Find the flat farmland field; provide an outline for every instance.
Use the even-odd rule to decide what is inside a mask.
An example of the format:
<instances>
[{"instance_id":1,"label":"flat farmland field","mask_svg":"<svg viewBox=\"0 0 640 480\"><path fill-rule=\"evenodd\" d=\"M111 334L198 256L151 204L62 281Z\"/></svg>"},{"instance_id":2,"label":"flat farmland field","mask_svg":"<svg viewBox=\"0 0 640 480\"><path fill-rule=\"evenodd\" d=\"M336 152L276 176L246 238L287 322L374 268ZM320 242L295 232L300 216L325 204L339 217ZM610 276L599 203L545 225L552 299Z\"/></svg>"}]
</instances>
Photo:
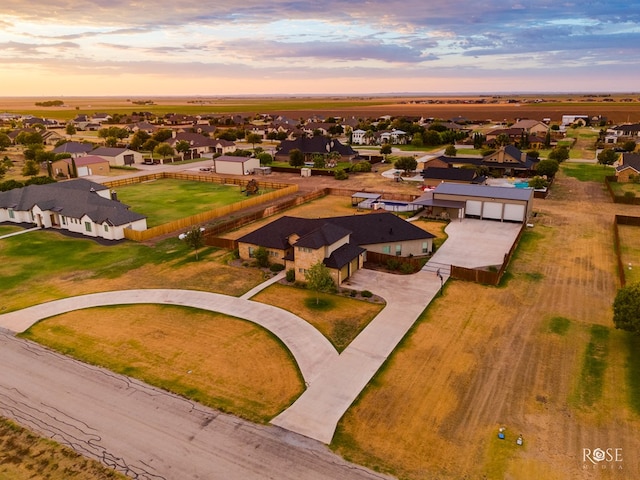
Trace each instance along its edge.
<instances>
[{"instance_id":1,"label":"flat farmland field","mask_svg":"<svg viewBox=\"0 0 640 480\"><path fill-rule=\"evenodd\" d=\"M404 479L505 479L561 479L639 478L640 474L640 451L637 367L637 342L632 335L612 328L612 301L619 286L613 244L613 214L640 215L640 206L612 204L602 183L579 180L560 174L548 199L534 201L534 227L527 230L500 288L459 281L448 282L443 295L433 302L339 424L332 448L351 460ZM603 449L610 445L627 452L620 464L593 467L590 462L583 462L583 449L601 445ZM506 440L497 440L498 428L506 427ZM522 433L525 444L520 448L514 441Z\"/></svg>"}]
</instances>

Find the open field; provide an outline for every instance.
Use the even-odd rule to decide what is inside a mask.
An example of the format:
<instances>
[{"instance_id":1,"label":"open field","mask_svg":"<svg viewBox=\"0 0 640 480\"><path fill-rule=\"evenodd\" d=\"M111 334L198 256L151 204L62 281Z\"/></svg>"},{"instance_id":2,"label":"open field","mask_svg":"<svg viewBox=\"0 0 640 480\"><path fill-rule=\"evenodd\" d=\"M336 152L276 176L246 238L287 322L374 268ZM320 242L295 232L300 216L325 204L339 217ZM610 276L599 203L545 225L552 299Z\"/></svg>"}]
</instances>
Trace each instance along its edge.
<instances>
[{"instance_id":1,"label":"open field","mask_svg":"<svg viewBox=\"0 0 640 480\"><path fill-rule=\"evenodd\" d=\"M615 123L640 121L640 102L635 94L615 94L610 97L611 102L600 99L591 100L583 95L544 95L545 102L533 103L541 95L506 95L498 99L482 96L438 96L434 95L361 97L251 97L238 98L224 97L199 98L177 97L163 97L144 99L153 101L154 105L139 105L132 103L132 99L112 97L65 97L65 107L36 107L35 102L49 99L23 97L19 98L4 97L0 101L0 111L16 112L61 119L70 119L81 113L91 114L96 112L125 113L148 111L158 114L175 113L195 114L210 113L218 114L239 113L250 116L260 113L276 113L295 118L309 114L364 117L386 115L402 115L431 117L445 119L461 116L474 120L491 119L495 121L510 120L517 118L550 118L555 122L559 122L563 114L603 115ZM479 100L485 100L485 104L471 103ZM517 101L508 104L507 99ZM622 99L632 99L631 103Z\"/></svg>"},{"instance_id":2,"label":"open field","mask_svg":"<svg viewBox=\"0 0 640 480\"><path fill-rule=\"evenodd\" d=\"M39 437L8 420L0 417L0 479L7 480L26 480L35 478L53 480L124 480L129 478L106 467L94 460L86 459L69 448Z\"/></svg>"},{"instance_id":3,"label":"open field","mask_svg":"<svg viewBox=\"0 0 640 480\"><path fill-rule=\"evenodd\" d=\"M629 225L618 225L618 229L620 241L622 265L625 269L624 273L627 284L640 282L640 228Z\"/></svg>"},{"instance_id":4,"label":"open field","mask_svg":"<svg viewBox=\"0 0 640 480\"><path fill-rule=\"evenodd\" d=\"M118 199L132 208L130 210L146 215L148 227L152 227L192 215L211 210L217 207L223 206L238 202L246 199L239 186L230 186L204 182L169 179L163 179L123 186L117 189Z\"/></svg>"},{"instance_id":5,"label":"open field","mask_svg":"<svg viewBox=\"0 0 640 480\"><path fill-rule=\"evenodd\" d=\"M181 307L161 305L137 305L117 307L103 307L69 313L41 321L21 335L88 363L96 364L190 398L203 404L258 422L264 422L276 415L287 406L302 392L303 383L294 360L273 335L255 324L220 314Z\"/></svg>"},{"instance_id":6,"label":"open field","mask_svg":"<svg viewBox=\"0 0 640 480\"><path fill-rule=\"evenodd\" d=\"M528 230L510 266L508 280L499 288L454 281L445 286L445 295L432 303L417 324L341 422L332 447L349 459L407 479L440 478L541 479L636 478L640 473L638 428L640 421L636 407L638 382L629 376L638 369L628 363L628 357L637 357L634 337L612 328L611 303L618 287L611 230L614 212L640 213L639 207L611 204L601 183L583 182L560 174L547 200L536 200L535 228ZM595 470L582 462L582 449L598 445L621 447L625 453L622 472ZM507 444L495 440L498 427L506 426ZM524 448L515 448L515 437L524 434Z\"/></svg>"}]
</instances>

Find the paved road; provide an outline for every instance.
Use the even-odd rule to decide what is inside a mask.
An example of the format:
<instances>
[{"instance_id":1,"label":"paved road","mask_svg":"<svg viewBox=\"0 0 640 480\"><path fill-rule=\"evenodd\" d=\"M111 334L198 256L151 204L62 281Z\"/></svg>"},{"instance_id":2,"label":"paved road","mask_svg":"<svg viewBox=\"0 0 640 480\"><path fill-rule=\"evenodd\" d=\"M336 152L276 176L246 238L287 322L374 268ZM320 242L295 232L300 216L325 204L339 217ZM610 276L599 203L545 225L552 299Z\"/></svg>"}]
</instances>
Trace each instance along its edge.
<instances>
[{"instance_id":1,"label":"paved road","mask_svg":"<svg viewBox=\"0 0 640 480\"><path fill-rule=\"evenodd\" d=\"M85 456L99 460L119 471L141 480L223 480L261 480L265 479L292 480L332 480L336 479L361 480L390 478L345 461L328 450L324 445L276 427L256 425L202 406L123 376L76 361L0 331L0 414L74 449Z\"/></svg>"}]
</instances>

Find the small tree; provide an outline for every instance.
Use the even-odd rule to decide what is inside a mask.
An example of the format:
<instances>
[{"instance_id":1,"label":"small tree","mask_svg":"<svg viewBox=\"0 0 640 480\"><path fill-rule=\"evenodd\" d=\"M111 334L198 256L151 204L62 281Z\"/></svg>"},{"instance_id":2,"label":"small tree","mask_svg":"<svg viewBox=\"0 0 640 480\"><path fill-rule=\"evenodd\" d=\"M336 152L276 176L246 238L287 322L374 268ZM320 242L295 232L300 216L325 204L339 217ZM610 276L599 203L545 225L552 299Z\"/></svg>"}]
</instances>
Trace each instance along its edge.
<instances>
[{"instance_id":1,"label":"small tree","mask_svg":"<svg viewBox=\"0 0 640 480\"><path fill-rule=\"evenodd\" d=\"M246 135L246 141L251 144L253 149L255 149L255 144L259 144L262 143L262 138L259 134L253 133Z\"/></svg>"},{"instance_id":2,"label":"small tree","mask_svg":"<svg viewBox=\"0 0 640 480\"><path fill-rule=\"evenodd\" d=\"M546 159L540 161L535 168L537 174L541 176L546 176L549 178L554 177L557 172L559 168L559 164L556 160Z\"/></svg>"},{"instance_id":3,"label":"small tree","mask_svg":"<svg viewBox=\"0 0 640 480\"><path fill-rule=\"evenodd\" d=\"M380 154L383 155L383 156L386 163L387 155L388 155L392 153L392 148L391 144L387 143L383 144L380 149Z\"/></svg>"},{"instance_id":4,"label":"small tree","mask_svg":"<svg viewBox=\"0 0 640 480\"><path fill-rule=\"evenodd\" d=\"M77 130L74 124L72 123L68 123L65 128L65 131L68 136L69 134L69 137L73 137L77 132Z\"/></svg>"},{"instance_id":5,"label":"small tree","mask_svg":"<svg viewBox=\"0 0 640 480\"><path fill-rule=\"evenodd\" d=\"M612 165L618 158L618 154L612 149L604 149L598 153L597 158L599 164L606 165Z\"/></svg>"},{"instance_id":6,"label":"small tree","mask_svg":"<svg viewBox=\"0 0 640 480\"><path fill-rule=\"evenodd\" d=\"M640 334L640 282L623 287L619 290L615 298L613 305L614 314L613 317L615 328L632 332L636 334Z\"/></svg>"},{"instance_id":7,"label":"small tree","mask_svg":"<svg viewBox=\"0 0 640 480\"><path fill-rule=\"evenodd\" d=\"M0 151L3 151L7 149L11 144L12 143L10 138L6 133L0 132Z\"/></svg>"},{"instance_id":8,"label":"small tree","mask_svg":"<svg viewBox=\"0 0 640 480\"><path fill-rule=\"evenodd\" d=\"M193 226L185 233L180 235L179 238L185 242L189 246L195 250L195 254L196 260L199 260L198 250L203 246L204 242L204 227Z\"/></svg>"},{"instance_id":9,"label":"small tree","mask_svg":"<svg viewBox=\"0 0 640 480\"><path fill-rule=\"evenodd\" d=\"M69 175L73 178L77 178L78 176L78 171L74 156L71 159L71 175Z\"/></svg>"},{"instance_id":10,"label":"small tree","mask_svg":"<svg viewBox=\"0 0 640 480\"><path fill-rule=\"evenodd\" d=\"M181 140L176 143L175 150L179 153L180 153L183 160L184 160L185 154L190 151L191 147L190 143L185 140Z\"/></svg>"},{"instance_id":11,"label":"small tree","mask_svg":"<svg viewBox=\"0 0 640 480\"><path fill-rule=\"evenodd\" d=\"M289 162L290 166L295 167L300 167L304 165L304 154L298 149L292 149L289 154Z\"/></svg>"},{"instance_id":12,"label":"small tree","mask_svg":"<svg viewBox=\"0 0 640 480\"><path fill-rule=\"evenodd\" d=\"M622 145L622 149L627 152L634 152L637 146L635 141L633 140L627 140L629 141L625 141Z\"/></svg>"},{"instance_id":13,"label":"small tree","mask_svg":"<svg viewBox=\"0 0 640 480\"><path fill-rule=\"evenodd\" d=\"M548 158L549 159L558 161L560 163L568 159L569 157L569 149L565 146L560 146L555 148L549 153Z\"/></svg>"},{"instance_id":14,"label":"small tree","mask_svg":"<svg viewBox=\"0 0 640 480\"><path fill-rule=\"evenodd\" d=\"M163 160L168 156L172 156L175 152L174 148L172 146L167 143L160 143L154 148L153 152L158 155L160 155L163 159Z\"/></svg>"},{"instance_id":15,"label":"small tree","mask_svg":"<svg viewBox=\"0 0 640 480\"><path fill-rule=\"evenodd\" d=\"M259 159L261 165L269 165L273 162L273 158L272 155L266 152L263 152L259 154L257 158Z\"/></svg>"},{"instance_id":16,"label":"small tree","mask_svg":"<svg viewBox=\"0 0 640 480\"><path fill-rule=\"evenodd\" d=\"M264 268L268 268L270 263L269 260L269 253L267 249L263 247L258 247L253 253L253 257L255 258L257 263L259 267Z\"/></svg>"},{"instance_id":17,"label":"small tree","mask_svg":"<svg viewBox=\"0 0 640 480\"><path fill-rule=\"evenodd\" d=\"M22 170L22 174L25 176L34 176L38 174L40 169L38 163L34 160L27 160L24 165Z\"/></svg>"},{"instance_id":18,"label":"small tree","mask_svg":"<svg viewBox=\"0 0 640 480\"><path fill-rule=\"evenodd\" d=\"M455 146L453 145L448 145L445 150L444 153L445 155L449 157L453 157L457 156L457 150Z\"/></svg>"},{"instance_id":19,"label":"small tree","mask_svg":"<svg viewBox=\"0 0 640 480\"><path fill-rule=\"evenodd\" d=\"M330 271L322 261L319 261L305 271L305 279L307 283L307 288L312 291L316 292L316 304L319 304L319 292L329 292L335 290L335 284L330 272Z\"/></svg>"},{"instance_id":20,"label":"small tree","mask_svg":"<svg viewBox=\"0 0 640 480\"><path fill-rule=\"evenodd\" d=\"M413 172L417 167L417 161L414 157L408 156L402 156L395 162L394 166L396 169L403 170L408 173Z\"/></svg>"}]
</instances>

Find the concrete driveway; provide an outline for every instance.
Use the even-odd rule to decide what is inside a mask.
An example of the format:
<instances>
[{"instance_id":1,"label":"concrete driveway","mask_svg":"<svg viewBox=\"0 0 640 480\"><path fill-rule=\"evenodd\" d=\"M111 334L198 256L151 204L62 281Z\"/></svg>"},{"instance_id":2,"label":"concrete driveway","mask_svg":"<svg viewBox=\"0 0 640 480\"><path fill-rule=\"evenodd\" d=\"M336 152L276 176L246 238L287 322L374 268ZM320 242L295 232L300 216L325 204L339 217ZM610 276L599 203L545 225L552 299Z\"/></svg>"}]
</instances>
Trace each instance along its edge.
<instances>
[{"instance_id":1,"label":"concrete driveway","mask_svg":"<svg viewBox=\"0 0 640 480\"><path fill-rule=\"evenodd\" d=\"M507 254L516 240L522 225L518 223L503 222L465 218L460 221L451 221L444 231L449 235L444 244L438 249L431 259L430 263L446 265L453 265L468 268L480 268L492 266L498 266L503 263L505 254Z\"/></svg>"}]
</instances>

